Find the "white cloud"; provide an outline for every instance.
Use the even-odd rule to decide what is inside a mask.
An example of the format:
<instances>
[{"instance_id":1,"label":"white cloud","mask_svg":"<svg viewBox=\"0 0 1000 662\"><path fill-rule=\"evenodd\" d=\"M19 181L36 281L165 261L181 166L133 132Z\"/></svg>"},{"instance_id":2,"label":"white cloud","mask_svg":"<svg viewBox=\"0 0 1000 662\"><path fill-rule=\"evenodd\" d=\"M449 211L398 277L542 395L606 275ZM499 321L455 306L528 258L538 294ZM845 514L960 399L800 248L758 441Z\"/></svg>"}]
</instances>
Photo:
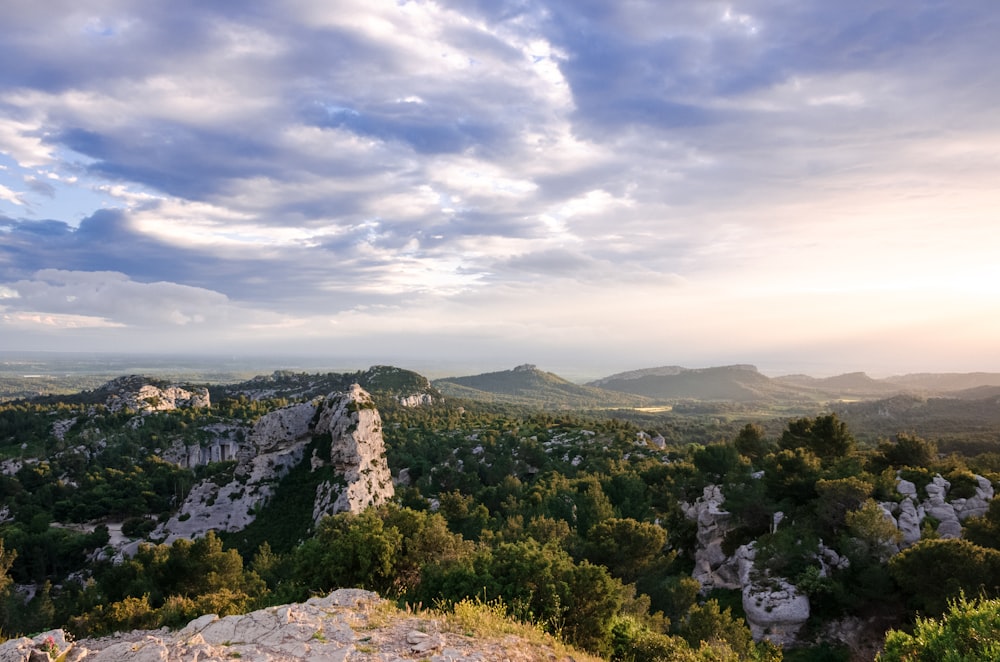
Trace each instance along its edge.
<instances>
[{"instance_id":1,"label":"white cloud","mask_svg":"<svg viewBox=\"0 0 1000 662\"><path fill-rule=\"evenodd\" d=\"M0 183L0 200L4 200L18 206L24 206L25 204L22 198L23 194L14 191Z\"/></svg>"}]
</instances>

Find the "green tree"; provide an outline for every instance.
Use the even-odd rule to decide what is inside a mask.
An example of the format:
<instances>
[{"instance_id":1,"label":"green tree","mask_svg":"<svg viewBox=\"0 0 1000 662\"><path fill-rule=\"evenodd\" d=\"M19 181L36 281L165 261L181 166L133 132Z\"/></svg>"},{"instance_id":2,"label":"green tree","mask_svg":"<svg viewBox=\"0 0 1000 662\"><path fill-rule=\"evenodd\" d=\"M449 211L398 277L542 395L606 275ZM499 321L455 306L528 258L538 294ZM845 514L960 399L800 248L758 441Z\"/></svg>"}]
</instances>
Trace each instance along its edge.
<instances>
[{"instance_id":1,"label":"green tree","mask_svg":"<svg viewBox=\"0 0 1000 662\"><path fill-rule=\"evenodd\" d=\"M368 509L360 514L342 513L322 518L314 537L304 542L295 552L296 577L312 591L324 592L340 587L357 587L386 592L392 585L395 578L395 571L402 545L402 534L393 527L386 527L374 509Z\"/></svg>"},{"instance_id":2,"label":"green tree","mask_svg":"<svg viewBox=\"0 0 1000 662\"><path fill-rule=\"evenodd\" d=\"M899 433L894 441L883 441L879 443L876 451L871 460L873 472L878 473L887 468L901 468L905 467L922 468L929 467L937 458L937 449L936 445L912 434L904 433Z\"/></svg>"},{"instance_id":3,"label":"green tree","mask_svg":"<svg viewBox=\"0 0 1000 662\"><path fill-rule=\"evenodd\" d=\"M877 662L975 662L1000 660L1000 600L986 599L967 600L963 594L949 603L947 612L940 619L930 618L917 618L912 634L892 629L887 633L883 652L876 657Z\"/></svg>"},{"instance_id":4,"label":"green tree","mask_svg":"<svg viewBox=\"0 0 1000 662\"><path fill-rule=\"evenodd\" d=\"M773 450L773 443L766 438L764 429L760 425L752 423L747 423L739 432L734 441L734 445L740 454L748 458L752 463L756 464L770 452Z\"/></svg>"},{"instance_id":5,"label":"green tree","mask_svg":"<svg viewBox=\"0 0 1000 662\"><path fill-rule=\"evenodd\" d=\"M873 484L857 477L849 477L829 480L821 478L816 484L816 490L818 498L816 505L816 512L819 522L829 533L835 536L841 532L845 525L845 519L848 513L858 509L872 493L874 488Z\"/></svg>"},{"instance_id":6,"label":"green tree","mask_svg":"<svg viewBox=\"0 0 1000 662\"><path fill-rule=\"evenodd\" d=\"M967 540L957 539L925 539L892 558L889 563L890 573L907 596L915 608L931 616L940 615L947 610L949 600L957 599L963 592L969 595L983 595L990 598L1000 595L1000 551L981 547Z\"/></svg>"},{"instance_id":7,"label":"green tree","mask_svg":"<svg viewBox=\"0 0 1000 662\"><path fill-rule=\"evenodd\" d=\"M847 456L854 450L855 440L845 423L839 420L835 414L819 415L816 419L802 418L790 421L781 436L779 444L782 449L793 450L799 448L805 448L826 462Z\"/></svg>"},{"instance_id":8,"label":"green tree","mask_svg":"<svg viewBox=\"0 0 1000 662\"><path fill-rule=\"evenodd\" d=\"M663 554L667 538L667 532L656 524L639 522L632 519L609 518L595 525L591 530L582 546L584 556L591 561L608 568L612 574L626 583L632 583L659 560L670 562Z\"/></svg>"}]
</instances>

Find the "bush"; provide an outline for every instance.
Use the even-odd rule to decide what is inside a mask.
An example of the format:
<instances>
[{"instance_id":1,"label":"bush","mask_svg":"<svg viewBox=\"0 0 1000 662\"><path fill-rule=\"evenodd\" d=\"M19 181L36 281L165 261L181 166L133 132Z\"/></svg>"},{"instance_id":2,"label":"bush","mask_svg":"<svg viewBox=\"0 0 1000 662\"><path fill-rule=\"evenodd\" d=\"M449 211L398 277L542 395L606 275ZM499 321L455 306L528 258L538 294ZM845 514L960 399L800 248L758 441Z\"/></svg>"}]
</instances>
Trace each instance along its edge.
<instances>
[{"instance_id":1,"label":"bush","mask_svg":"<svg viewBox=\"0 0 1000 662\"><path fill-rule=\"evenodd\" d=\"M963 594L949 604L948 612L940 619L928 618L918 618L912 635L894 630L888 631L884 651L876 658L880 662L977 662L985 660L1000 660L1000 600L977 599L969 602Z\"/></svg>"}]
</instances>

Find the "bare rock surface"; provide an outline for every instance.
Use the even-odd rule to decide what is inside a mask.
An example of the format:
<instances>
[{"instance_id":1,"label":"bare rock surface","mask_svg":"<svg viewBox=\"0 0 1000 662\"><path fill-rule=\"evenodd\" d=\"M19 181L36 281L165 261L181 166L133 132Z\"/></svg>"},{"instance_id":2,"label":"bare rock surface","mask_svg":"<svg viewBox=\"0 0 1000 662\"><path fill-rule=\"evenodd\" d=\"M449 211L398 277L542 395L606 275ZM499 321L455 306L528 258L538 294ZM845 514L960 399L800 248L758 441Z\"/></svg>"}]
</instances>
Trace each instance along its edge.
<instances>
[{"instance_id":1,"label":"bare rock surface","mask_svg":"<svg viewBox=\"0 0 1000 662\"><path fill-rule=\"evenodd\" d=\"M137 375L131 375L113 380L101 387L100 391L106 392L106 405L111 412L129 409L142 413L171 410L188 407L210 407L210 397L207 388L197 387L186 388L176 385L169 385L162 388L150 383L147 378Z\"/></svg>"},{"instance_id":2,"label":"bare rock surface","mask_svg":"<svg viewBox=\"0 0 1000 662\"><path fill-rule=\"evenodd\" d=\"M255 423L243 444L220 445L220 458L237 460L231 480L207 479L193 488L176 514L154 531L152 536L168 543L179 538L196 538L210 531L239 531L254 521L256 514L273 496L279 480L303 461L310 461L313 472L326 464L334 469L335 479L323 481L317 489L313 513L317 521L324 515L347 511L358 512L371 505L379 505L394 495L393 481L386 461L381 418L369 394L356 384L344 393L333 393L312 402L291 405L266 414ZM306 450L313 437L330 436L330 451L327 457L316 455L306 458Z\"/></svg>"},{"instance_id":3,"label":"bare rock surface","mask_svg":"<svg viewBox=\"0 0 1000 662\"><path fill-rule=\"evenodd\" d=\"M314 598L304 603L267 608L247 614L220 618L214 614L199 617L180 630L133 631L110 637L69 642L61 630L43 633L31 639L21 638L0 645L0 662L28 662L31 654L39 652L49 636L60 653L66 653L66 660L85 660L89 662L222 662L236 659L246 662L345 662L351 660L390 662L406 660L428 660L432 662L488 662L505 660L513 662L556 661L573 659L552 649L511 636L485 640L450 631L441 618L400 612L373 593L357 589L340 589L323 598Z\"/></svg>"}]
</instances>

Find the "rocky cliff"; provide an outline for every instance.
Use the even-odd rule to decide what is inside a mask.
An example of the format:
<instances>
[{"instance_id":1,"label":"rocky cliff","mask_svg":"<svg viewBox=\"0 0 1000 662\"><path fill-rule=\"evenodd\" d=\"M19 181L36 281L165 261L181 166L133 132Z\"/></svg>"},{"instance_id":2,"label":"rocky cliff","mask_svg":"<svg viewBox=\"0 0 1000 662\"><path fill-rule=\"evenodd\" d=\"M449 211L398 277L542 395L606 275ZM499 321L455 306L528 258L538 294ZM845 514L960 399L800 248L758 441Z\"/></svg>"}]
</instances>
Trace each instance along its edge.
<instances>
[{"instance_id":1,"label":"rocky cliff","mask_svg":"<svg viewBox=\"0 0 1000 662\"><path fill-rule=\"evenodd\" d=\"M573 657L550 647L510 635L479 638L450 625L448 620L436 615L401 612L375 594L357 589L340 589L323 598L314 598L302 604L290 604L223 618L213 615L200 616L178 631L159 630L130 632L106 638L71 642L61 629L42 633L32 638L18 638L0 645L0 662L29 662L59 658L67 662L228 662L237 658L244 662L341 661L360 659L385 662L412 659L431 660L435 662L502 660L516 662L584 659L574 653Z\"/></svg>"},{"instance_id":2,"label":"rocky cliff","mask_svg":"<svg viewBox=\"0 0 1000 662\"><path fill-rule=\"evenodd\" d=\"M316 520L325 515L344 511L359 512L369 505L381 504L394 495L394 488L386 461L380 416L368 393L355 383L346 393L335 393L308 403L295 404L264 415L250 429L242 443L233 441L222 444L219 459L236 461L231 477L206 479L193 487L177 513L154 531L152 537L170 542L178 538L198 537L210 530L238 531L254 521L257 512L270 501L279 480L307 458L313 471L328 464L334 469L335 480L322 482L317 492L313 513ZM328 437L329 456L305 458L307 447L315 437ZM189 448L188 453L202 452L197 448Z\"/></svg>"},{"instance_id":3,"label":"rocky cliff","mask_svg":"<svg viewBox=\"0 0 1000 662\"><path fill-rule=\"evenodd\" d=\"M125 409L129 409L142 413L171 410L186 407L210 407L210 398L208 390L202 387L185 387L160 383L138 375L131 375L112 380L97 390L98 394L104 397L104 402L110 411L115 412Z\"/></svg>"}]
</instances>

